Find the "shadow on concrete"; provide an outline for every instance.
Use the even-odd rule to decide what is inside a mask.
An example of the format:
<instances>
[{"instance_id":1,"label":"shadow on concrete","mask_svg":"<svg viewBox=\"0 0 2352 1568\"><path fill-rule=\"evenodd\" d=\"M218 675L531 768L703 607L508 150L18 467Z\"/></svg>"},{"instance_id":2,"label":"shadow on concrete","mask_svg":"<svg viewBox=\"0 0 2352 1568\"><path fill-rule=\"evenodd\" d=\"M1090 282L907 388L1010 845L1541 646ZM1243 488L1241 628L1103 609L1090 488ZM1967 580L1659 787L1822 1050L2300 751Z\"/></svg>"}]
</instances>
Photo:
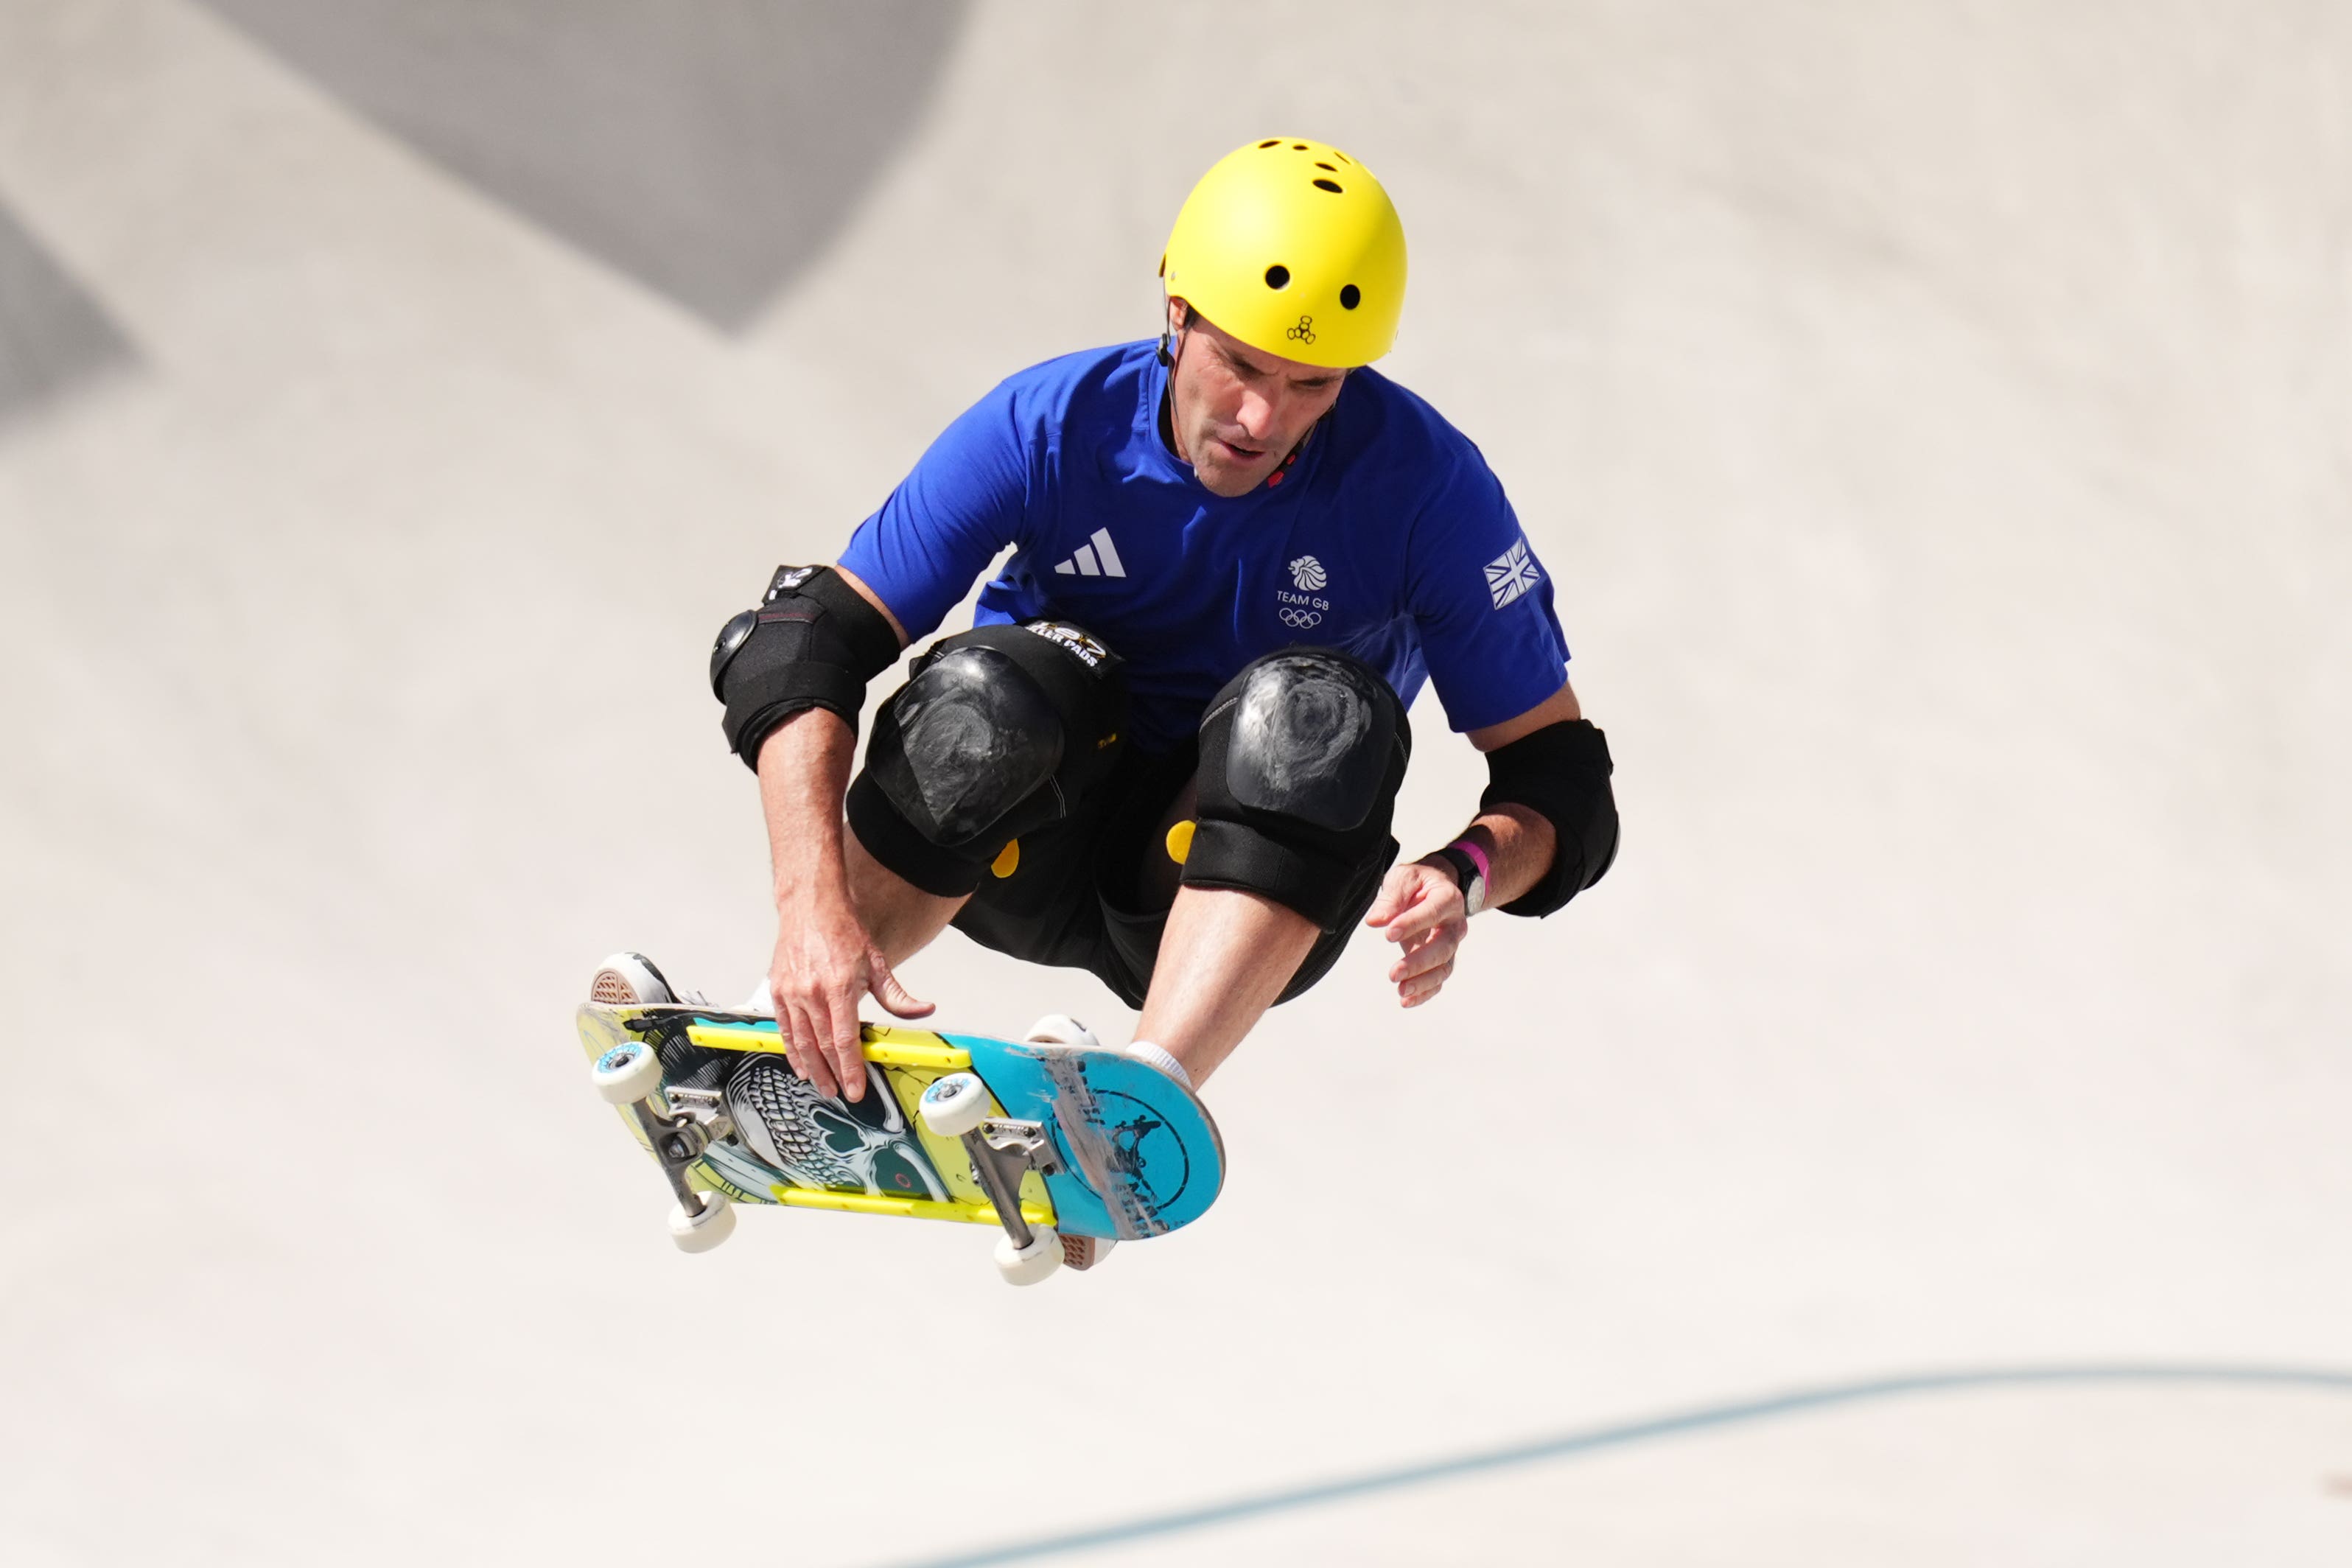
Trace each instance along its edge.
<instances>
[{"instance_id":1,"label":"shadow on concrete","mask_svg":"<svg viewBox=\"0 0 2352 1568\"><path fill-rule=\"evenodd\" d=\"M1291 1488L909 1564L903 1568L971 1568L1023 1563L1206 1529L1258 1517L1699 1432L1797 1416L1830 1408L1977 1390L2210 1385L2352 1394L2352 1371L2326 1367L2178 1363L1987 1368L1919 1373L1822 1385L1591 1428Z\"/></svg>"},{"instance_id":2,"label":"shadow on concrete","mask_svg":"<svg viewBox=\"0 0 2352 1568\"><path fill-rule=\"evenodd\" d=\"M500 202L730 332L741 329L818 256L919 116L962 22L966 0L701 0L679 6L614 0L206 0L203 2L354 109Z\"/></svg>"},{"instance_id":3,"label":"shadow on concrete","mask_svg":"<svg viewBox=\"0 0 2352 1568\"><path fill-rule=\"evenodd\" d=\"M127 338L5 205L0 205L0 433L15 417L52 401L102 373L136 363L138 357Z\"/></svg>"}]
</instances>

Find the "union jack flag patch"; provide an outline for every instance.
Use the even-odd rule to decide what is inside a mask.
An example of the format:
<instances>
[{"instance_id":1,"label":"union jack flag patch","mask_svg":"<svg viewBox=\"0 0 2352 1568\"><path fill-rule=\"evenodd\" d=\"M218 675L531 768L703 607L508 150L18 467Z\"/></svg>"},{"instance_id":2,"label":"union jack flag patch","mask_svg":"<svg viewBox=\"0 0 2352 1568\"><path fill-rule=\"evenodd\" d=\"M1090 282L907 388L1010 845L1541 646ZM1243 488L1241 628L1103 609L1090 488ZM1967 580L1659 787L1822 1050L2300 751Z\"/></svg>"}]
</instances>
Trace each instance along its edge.
<instances>
[{"instance_id":1,"label":"union jack flag patch","mask_svg":"<svg viewBox=\"0 0 2352 1568\"><path fill-rule=\"evenodd\" d=\"M1533 559L1526 541L1522 537L1501 556L1484 568L1495 609L1505 607L1528 592L1541 577L1540 570Z\"/></svg>"}]
</instances>

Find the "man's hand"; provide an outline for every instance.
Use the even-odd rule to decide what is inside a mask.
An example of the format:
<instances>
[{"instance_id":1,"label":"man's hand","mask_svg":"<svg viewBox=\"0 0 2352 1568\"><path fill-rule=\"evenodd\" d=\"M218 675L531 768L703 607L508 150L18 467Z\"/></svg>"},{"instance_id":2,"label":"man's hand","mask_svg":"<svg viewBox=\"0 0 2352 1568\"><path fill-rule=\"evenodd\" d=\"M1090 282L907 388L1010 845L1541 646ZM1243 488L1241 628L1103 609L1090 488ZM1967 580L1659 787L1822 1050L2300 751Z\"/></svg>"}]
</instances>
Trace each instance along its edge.
<instances>
[{"instance_id":1,"label":"man's hand","mask_svg":"<svg viewBox=\"0 0 2352 1568\"><path fill-rule=\"evenodd\" d=\"M1465 891L1446 862L1433 857L1391 868L1364 923L1386 930L1386 937L1403 950L1387 977L1397 985L1402 1006L1414 1007L1436 994L1452 973L1455 954L1468 930ZM1455 842L1469 841L1482 851L1485 889L1481 907L1507 909L1529 891L1549 870L1557 847L1557 829L1540 812L1524 805L1500 803L1479 813ZM1578 720L1581 710L1572 688L1565 680L1549 699L1509 721L1467 731L1468 740L1483 753L1510 744L1548 725Z\"/></svg>"},{"instance_id":2,"label":"man's hand","mask_svg":"<svg viewBox=\"0 0 2352 1568\"><path fill-rule=\"evenodd\" d=\"M898 1018L919 1018L934 1011L934 1005L913 997L897 980L883 952L870 938L846 896L824 891L793 901L782 923L770 969L769 988L787 1059L794 1073L821 1094L860 1100L867 1087L859 1033L858 1005L869 994Z\"/></svg>"},{"instance_id":3,"label":"man's hand","mask_svg":"<svg viewBox=\"0 0 2352 1568\"><path fill-rule=\"evenodd\" d=\"M1391 868L1364 921L1370 927L1385 929L1387 941L1402 945L1402 954L1390 971L1387 979L1397 984L1401 1005L1412 1008L1436 994L1453 971L1455 952L1467 933L1468 921L1464 895L1448 867L1416 861Z\"/></svg>"}]
</instances>

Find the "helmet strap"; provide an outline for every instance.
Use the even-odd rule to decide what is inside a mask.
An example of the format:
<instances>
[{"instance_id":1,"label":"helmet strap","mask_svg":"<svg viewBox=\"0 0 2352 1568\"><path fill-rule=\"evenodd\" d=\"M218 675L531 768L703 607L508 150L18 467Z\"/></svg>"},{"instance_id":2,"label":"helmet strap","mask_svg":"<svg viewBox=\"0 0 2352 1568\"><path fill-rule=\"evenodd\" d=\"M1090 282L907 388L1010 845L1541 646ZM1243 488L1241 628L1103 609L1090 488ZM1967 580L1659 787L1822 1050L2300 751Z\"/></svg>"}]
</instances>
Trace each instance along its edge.
<instances>
[{"instance_id":1,"label":"helmet strap","mask_svg":"<svg viewBox=\"0 0 2352 1568\"><path fill-rule=\"evenodd\" d=\"M1182 347L1184 337L1188 334L1193 317L1193 311L1188 301L1185 307L1184 325L1173 335L1174 352L1171 349L1171 334L1165 325L1163 314L1163 330L1160 336L1156 358L1163 367L1172 370Z\"/></svg>"},{"instance_id":2,"label":"helmet strap","mask_svg":"<svg viewBox=\"0 0 2352 1568\"><path fill-rule=\"evenodd\" d=\"M1174 430L1172 416L1173 392L1173 371L1181 353L1192 320L1192 312L1188 301L1185 311L1184 325L1173 334L1173 349L1171 353L1171 336L1164 322L1156 354L1159 363L1168 371L1160 402L1160 423L1163 441L1171 454L1189 463L1180 450Z\"/></svg>"}]
</instances>

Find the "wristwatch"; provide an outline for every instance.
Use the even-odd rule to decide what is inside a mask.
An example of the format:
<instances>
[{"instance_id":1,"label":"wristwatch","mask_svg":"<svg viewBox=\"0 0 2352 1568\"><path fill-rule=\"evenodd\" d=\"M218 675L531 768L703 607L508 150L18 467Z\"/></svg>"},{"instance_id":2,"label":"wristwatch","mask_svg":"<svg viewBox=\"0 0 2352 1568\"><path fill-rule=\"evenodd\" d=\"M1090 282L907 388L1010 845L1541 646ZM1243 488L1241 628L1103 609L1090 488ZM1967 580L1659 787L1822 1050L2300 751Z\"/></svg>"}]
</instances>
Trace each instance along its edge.
<instances>
[{"instance_id":1,"label":"wristwatch","mask_svg":"<svg viewBox=\"0 0 2352 1568\"><path fill-rule=\"evenodd\" d=\"M1474 915L1484 910L1487 889L1486 858L1476 846L1466 840L1458 840L1434 851L1424 859L1441 862L1452 869L1465 899L1465 915Z\"/></svg>"}]
</instances>

